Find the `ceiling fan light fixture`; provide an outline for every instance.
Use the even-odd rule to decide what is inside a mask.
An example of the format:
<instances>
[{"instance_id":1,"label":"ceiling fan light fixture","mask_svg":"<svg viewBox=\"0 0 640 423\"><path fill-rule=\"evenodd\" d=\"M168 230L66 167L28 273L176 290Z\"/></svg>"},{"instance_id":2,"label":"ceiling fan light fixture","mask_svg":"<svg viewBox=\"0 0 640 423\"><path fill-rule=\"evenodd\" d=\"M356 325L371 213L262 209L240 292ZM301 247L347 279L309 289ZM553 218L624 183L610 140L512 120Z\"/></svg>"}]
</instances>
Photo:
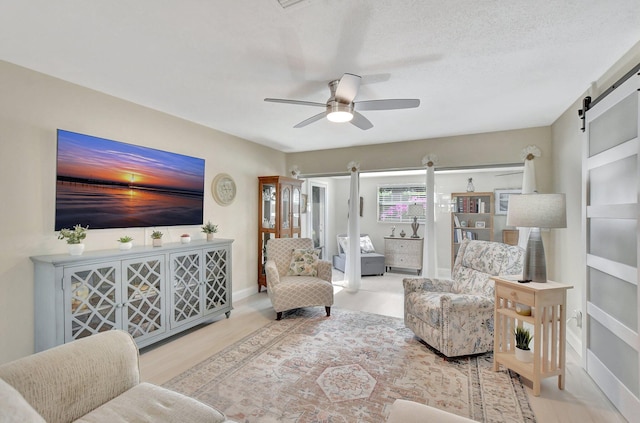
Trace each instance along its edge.
<instances>
[{"instance_id":1,"label":"ceiling fan light fixture","mask_svg":"<svg viewBox=\"0 0 640 423\"><path fill-rule=\"evenodd\" d=\"M345 104L337 102L332 102L327 105L327 114L326 116L329 121L339 123L350 122L353 118L353 106L349 104Z\"/></svg>"}]
</instances>

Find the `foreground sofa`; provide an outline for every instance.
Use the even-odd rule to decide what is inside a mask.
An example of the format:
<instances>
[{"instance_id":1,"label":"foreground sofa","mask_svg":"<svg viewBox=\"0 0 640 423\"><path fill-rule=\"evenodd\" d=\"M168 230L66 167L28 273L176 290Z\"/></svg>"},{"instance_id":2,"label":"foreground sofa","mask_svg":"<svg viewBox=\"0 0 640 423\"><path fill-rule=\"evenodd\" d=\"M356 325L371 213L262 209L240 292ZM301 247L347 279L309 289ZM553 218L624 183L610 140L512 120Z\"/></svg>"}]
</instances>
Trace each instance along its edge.
<instances>
[{"instance_id":1,"label":"foreground sofa","mask_svg":"<svg viewBox=\"0 0 640 423\"><path fill-rule=\"evenodd\" d=\"M139 381L139 359L137 345L127 332L114 330L94 335L35 354L0 366L0 422L44 422L55 423L78 422L229 422L222 413L194 399L161 387Z\"/></svg>"},{"instance_id":2,"label":"foreground sofa","mask_svg":"<svg viewBox=\"0 0 640 423\"><path fill-rule=\"evenodd\" d=\"M387 419L386 423L470 423L476 421L460 416L426 405L401 399L398 399L392 404L390 413Z\"/></svg>"},{"instance_id":3,"label":"foreground sofa","mask_svg":"<svg viewBox=\"0 0 640 423\"><path fill-rule=\"evenodd\" d=\"M403 282L404 286L404 324L421 339L447 357L451 357L483 353L493 350L494 303L495 302L494 281L489 278L499 275L516 275L522 273L524 258L524 250L519 247L496 242L473 240L465 240L460 246L452 272L452 279L405 278Z\"/></svg>"}]
</instances>

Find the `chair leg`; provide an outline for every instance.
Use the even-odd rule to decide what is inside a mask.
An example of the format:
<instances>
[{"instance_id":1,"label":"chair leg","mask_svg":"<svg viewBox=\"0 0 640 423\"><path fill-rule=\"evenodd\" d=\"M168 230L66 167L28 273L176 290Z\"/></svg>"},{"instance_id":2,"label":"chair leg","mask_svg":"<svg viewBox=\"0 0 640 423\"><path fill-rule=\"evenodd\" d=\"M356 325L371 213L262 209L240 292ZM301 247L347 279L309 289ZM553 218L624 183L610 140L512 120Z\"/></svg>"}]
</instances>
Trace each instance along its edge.
<instances>
[{"instance_id":1,"label":"chair leg","mask_svg":"<svg viewBox=\"0 0 640 423\"><path fill-rule=\"evenodd\" d=\"M331 316L330 315L331 307L327 306L325 306L326 314L327 317Z\"/></svg>"},{"instance_id":2,"label":"chair leg","mask_svg":"<svg viewBox=\"0 0 640 423\"><path fill-rule=\"evenodd\" d=\"M282 316L282 312L277 312L277 316L276 319L277 321L281 320Z\"/></svg>"}]
</instances>

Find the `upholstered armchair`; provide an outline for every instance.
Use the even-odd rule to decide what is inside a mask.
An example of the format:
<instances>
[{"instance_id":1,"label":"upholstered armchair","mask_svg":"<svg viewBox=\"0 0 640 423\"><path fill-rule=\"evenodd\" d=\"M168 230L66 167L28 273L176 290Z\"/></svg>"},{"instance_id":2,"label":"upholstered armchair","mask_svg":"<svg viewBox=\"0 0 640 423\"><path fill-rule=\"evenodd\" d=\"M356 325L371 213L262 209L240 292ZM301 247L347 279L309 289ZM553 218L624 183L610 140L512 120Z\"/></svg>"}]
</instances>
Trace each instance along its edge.
<instances>
[{"instance_id":1,"label":"upholstered armchair","mask_svg":"<svg viewBox=\"0 0 640 423\"><path fill-rule=\"evenodd\" d=\"M283 311L312 306L325 306L326 315L330 317L330 309L333 304L332 267L330 262L318 259L318 255L313 246L313 241L308 238L275 238L268 241L266 248L267 261L265 267L268 295L277 314L277 320L281 320Z\"/></svg>"},{"instance_id":2,"label":"upholstered armchair","mask_svg":"<svg viewBox=\"0 0 640 423\"><path fill-rule=\"evenodd\" d=\"M452 272L452 279L404 278L404 324L429 345L448 357L484 353L493 349L494 300L495 302L494 283L490 276L521 274L524 260L524 250L520 247L494 242L465 240L460 246Z\"/></svg>"}]
</instances>

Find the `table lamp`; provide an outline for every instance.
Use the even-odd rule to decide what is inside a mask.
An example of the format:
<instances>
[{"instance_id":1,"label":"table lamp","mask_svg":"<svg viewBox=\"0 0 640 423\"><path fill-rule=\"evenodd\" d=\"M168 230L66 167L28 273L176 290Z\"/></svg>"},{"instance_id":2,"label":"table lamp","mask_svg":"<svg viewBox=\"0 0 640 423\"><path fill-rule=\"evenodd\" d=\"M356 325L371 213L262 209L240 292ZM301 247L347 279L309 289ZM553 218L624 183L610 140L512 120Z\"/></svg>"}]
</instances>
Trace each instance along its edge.
<instances>
[{"instance_id":1,"label":"table lamp","mask_svg":"<svg viewBox=\"0 0 640 423\"><path fill-rule=\"evenodd\" d=\"M523 273L523 281L546 282L546 263L543 242L541 236L540 228L566 228L566 201L565 194L532 194L513 195L509 196L506 226L531 227L527 243Z\"/></svg>"},{"instance_id":2,"label":"table lamp","mask_svg":"<svg viewBox=\"0 0 640 423\"><path fill-rule=\"evenodd\" d=\"M407 213L407 216L413 217L413 221L411 225L413 232L411 238L419 238L417 233L419 226L417 221L419 217L424 216L424 206L420 204L414 203L413 205L409 205Z\"/></svg>"}]
</instances>

